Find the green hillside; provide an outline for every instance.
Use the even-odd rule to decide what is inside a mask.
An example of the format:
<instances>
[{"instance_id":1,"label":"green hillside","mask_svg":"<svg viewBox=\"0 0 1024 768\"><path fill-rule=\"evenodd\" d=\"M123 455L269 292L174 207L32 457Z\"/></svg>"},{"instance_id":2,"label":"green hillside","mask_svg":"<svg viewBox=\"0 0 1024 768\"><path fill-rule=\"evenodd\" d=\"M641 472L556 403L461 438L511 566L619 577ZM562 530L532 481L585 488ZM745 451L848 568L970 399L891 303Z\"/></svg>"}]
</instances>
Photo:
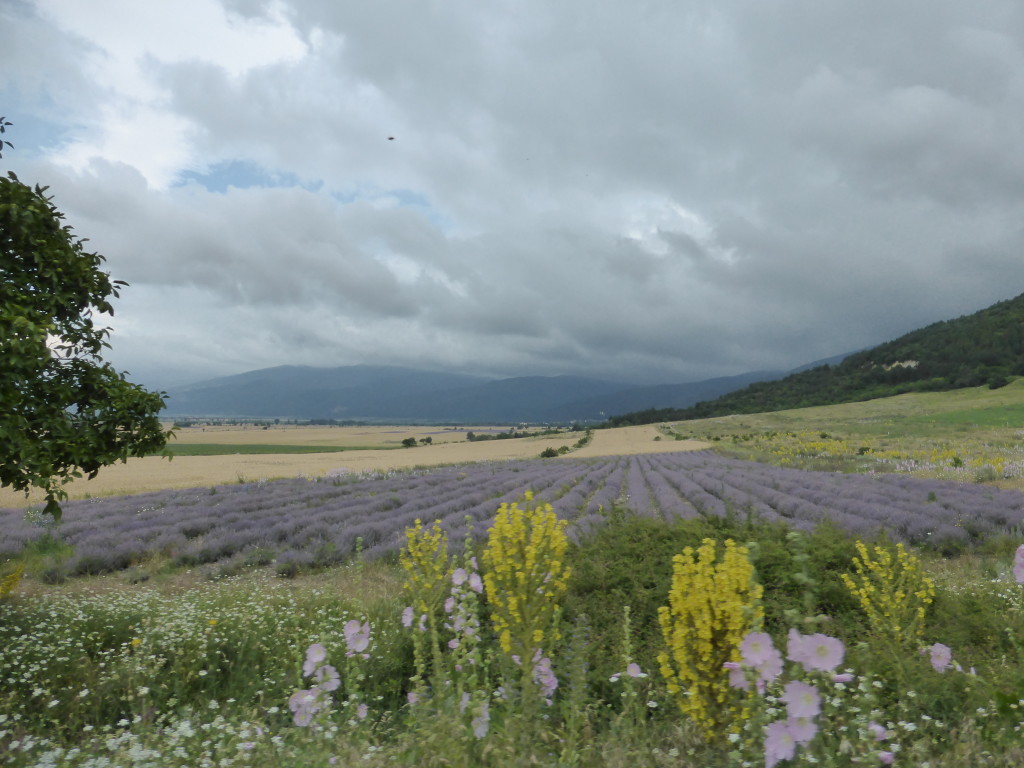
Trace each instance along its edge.
<instances>
[{"instance_id":1,"label":"green hillside","mask_svg":"<svg viewBox=\"0 0 1024 768\"><path fill-rule=\"evenodd\" d=\"M650 409L613 417L609 421L613 426L693 419L732 414L764 412L867 400L912 392L942 391L986 385L994 389L1003 386L1014 376L1024 375L1024 298L1023 294L971 315L933 324L871 349L849 356L838 365L818 367L774 381L757 383L712 401L706 401L684 409Z\"/></svg>"}]
</instances>

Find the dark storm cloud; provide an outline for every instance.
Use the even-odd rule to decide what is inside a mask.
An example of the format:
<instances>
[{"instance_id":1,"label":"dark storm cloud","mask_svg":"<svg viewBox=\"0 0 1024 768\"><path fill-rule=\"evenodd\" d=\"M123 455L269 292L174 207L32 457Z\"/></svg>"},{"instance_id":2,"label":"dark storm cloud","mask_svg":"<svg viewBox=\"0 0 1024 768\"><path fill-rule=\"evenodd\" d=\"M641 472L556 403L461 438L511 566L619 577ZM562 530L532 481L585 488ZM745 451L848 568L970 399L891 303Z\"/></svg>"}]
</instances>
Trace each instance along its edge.
<instances>
[{"instance_id":1,"label":"dark storm cloud","mask_svg":"<svg viewBox=\"0 0 1024 768\"><path fill-rule=\"evenodd\" d=\"M143 29L89 26L62 0L8 5L5 19L23 37L0 80L0 91L47 120L46 103L67 104L73 130L53 153L11 162L52 185L77 226L134 286L116 326L133 358L166 333L172 295L190 364L207 355L218 372L291 362L323 364L387 362L511 374L585 373L633 379L678 380L789 366L878 343L924 324L975 310L1024 291L1024 7L1007 0L837 4L804 0L634 4L423 2L346 3L191 0L180 11L204 19L205 47L147 37Z\"/></svg>"}]
</instances>

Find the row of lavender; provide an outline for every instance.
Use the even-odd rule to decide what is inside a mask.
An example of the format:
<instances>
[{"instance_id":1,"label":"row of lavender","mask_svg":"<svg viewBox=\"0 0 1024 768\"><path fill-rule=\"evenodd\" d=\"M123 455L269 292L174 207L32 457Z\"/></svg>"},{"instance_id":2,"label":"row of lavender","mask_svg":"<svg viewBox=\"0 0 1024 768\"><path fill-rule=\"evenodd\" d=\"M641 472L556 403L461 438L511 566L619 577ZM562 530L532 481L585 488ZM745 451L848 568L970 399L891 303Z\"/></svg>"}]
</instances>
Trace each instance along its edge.
<instances>
[{"instance_id":1,"label":"row of lavender","mask_svg":"<svg viewBox=\"0 0 1024 768\"><path fill-rule=\"evenodd\" d=\"M705 514L748 513L807 529L827 519L859 536L871 536L884 527L895 539L965 547L993 535L1020 535L1024 529L1024 494L981 486L912 478L901 475L849 475L785 469L725 458L707 451L583 460L536 460L473 464L383 475L288 480L68 502L59 535L75 548L70 570L81 573L116 570L153 556L167 557L177 564L188 565L259 556L304 564L328 564L350 559L360 539L367 559L394 552L402 546L404 529L415 521L440 519L455 540L467 534L482 536L500 502L520 500L528 488L572 522L577 536L599 524L616 503L638 514L674 518ZM15 555L44 531L18 510L0 510L0 559Z\"/></svg>"}]
</instances>

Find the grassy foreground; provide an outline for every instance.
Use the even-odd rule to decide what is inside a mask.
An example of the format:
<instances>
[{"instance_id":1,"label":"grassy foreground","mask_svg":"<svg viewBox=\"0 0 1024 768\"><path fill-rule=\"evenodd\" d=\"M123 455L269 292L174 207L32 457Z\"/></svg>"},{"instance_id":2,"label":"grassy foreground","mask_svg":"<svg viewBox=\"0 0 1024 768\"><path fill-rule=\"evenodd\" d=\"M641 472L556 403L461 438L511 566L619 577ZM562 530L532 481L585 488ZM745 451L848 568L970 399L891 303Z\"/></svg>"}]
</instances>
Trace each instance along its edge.
<instances>
[{"instance_id":1,"label":"grassy foreground","mask_svg":"<svg viewBox=\"0 0 1024 768\"><path fill-rule=\"evenodd\" d=\"M408 563L358 562L291 581L260 572L205 583L189 572L158 573L142 585L112 578L77 580L56 589L25 581L0 606L0 753L7 764L50 766L378 765L551 766L863 765L1014 766L1024 763L1024 590L1011 573L1014 541L992 542L987 551L948 562L922 552L922 573L892 565L890 575L913 590L913 578L927 577L934 585L931 603L895 602L892 611L925 609L919 627L905 634L870 618L841 575L856 576L854 543L829 526L805 536L740 518L663 522L612 513L604 528L561 553L545 547L557 534L504 550L512 573L570 573L562 592L551 591L549 623L527 629L544 635L527 665L502 640L500 615L508 605L482 584L504 566L486 551L449 561L425 533L419 536L417 581ZM831 638L843 646L842 659L824 672L787 659L759 694L728 688L720 664L703 664L699 644L690 649L690 664L708 676L738 709L713 714L711 731L665 680L657 654L667 647L658 614L674 587L673 556L708 539L722 541L746 542L762 596L755 602L764 617L748 628L764 630L782 654L795 658L788 632ZM817 704L804 719L815 732L807 742L794 744L793 759L777 757L769 726L784 721L794 683L814 687ZM520 607L526 624L545 614L524 595ZM723 585L708 604L723 607L735 598Z\"/></svg>"}]
</instances>

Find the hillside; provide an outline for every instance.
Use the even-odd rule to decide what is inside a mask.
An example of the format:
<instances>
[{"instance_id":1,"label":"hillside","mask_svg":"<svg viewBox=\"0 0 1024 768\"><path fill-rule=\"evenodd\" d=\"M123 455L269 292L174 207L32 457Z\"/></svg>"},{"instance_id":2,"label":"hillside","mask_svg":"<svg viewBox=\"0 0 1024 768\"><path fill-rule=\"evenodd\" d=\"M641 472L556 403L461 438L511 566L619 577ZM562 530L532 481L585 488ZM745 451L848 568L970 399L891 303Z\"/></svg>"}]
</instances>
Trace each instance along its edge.
<instances>
[{"instance_id":1,"label":"hillside","mask_svg":"<svg viewBox=\"0 0 1024 768\"><path fill-rule=\"evenodd\" d=\"M756 383L718 398L680 409L668 407L630 412L610 418L610 424L621 425L684 420L742 413L756 413L867 400L911 392L941 391L986 385L995 388L1005 385L1011 376L1024 375L1024 298L1023 294L970 315L933 324L871 349L850 355L835 365L823 365L773 381Z\"/></svg>"}]
</instances>

